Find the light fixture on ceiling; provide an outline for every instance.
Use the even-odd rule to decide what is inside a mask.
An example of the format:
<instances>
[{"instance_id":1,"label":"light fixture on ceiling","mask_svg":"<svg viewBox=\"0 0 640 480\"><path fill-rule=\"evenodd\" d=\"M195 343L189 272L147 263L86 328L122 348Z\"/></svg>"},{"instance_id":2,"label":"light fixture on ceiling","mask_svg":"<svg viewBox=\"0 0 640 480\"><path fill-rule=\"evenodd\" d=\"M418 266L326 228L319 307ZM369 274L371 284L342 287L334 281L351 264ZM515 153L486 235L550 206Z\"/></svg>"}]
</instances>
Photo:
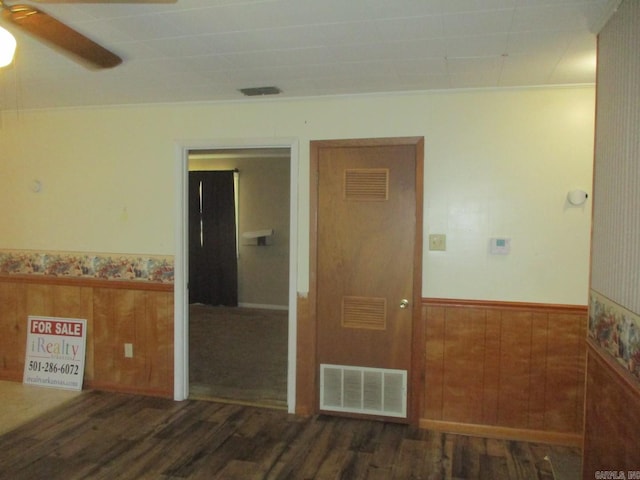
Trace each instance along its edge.
<instances>
[{"instance_id":1,"label":"light fixture on ceiling","mask_svg":"<svg viewBox=\"0 0 640 480\"><path fill-rule=\"evenodd\" d=\"M16 47L16 41L14 36L8 31L0 26L0 68L8 65L12 62Z\"/></svg>"}]
</instances>

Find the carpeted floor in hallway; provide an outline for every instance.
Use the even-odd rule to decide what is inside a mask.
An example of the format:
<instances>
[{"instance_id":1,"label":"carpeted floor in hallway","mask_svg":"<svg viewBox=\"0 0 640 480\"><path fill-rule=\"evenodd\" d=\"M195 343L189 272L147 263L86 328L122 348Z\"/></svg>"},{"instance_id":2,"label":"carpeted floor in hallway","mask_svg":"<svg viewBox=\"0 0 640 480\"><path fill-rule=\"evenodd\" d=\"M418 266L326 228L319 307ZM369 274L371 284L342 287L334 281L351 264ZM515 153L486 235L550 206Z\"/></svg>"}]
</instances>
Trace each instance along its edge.
<instances>
[{"instance_id":1,"label":"carpeted floor in hallway","mask_svg":"<svg viewBox=\"0 0 640 480\"><path fill-rule=\"evenodd\" d=\"M238 307L214 307L198 304L190 305L189 334L189 355L190 397L195 398L209 398L235 401L275 407L286 407L287 387L287 351L288 311L256 309Z\"/></svg>"}]
</instances>

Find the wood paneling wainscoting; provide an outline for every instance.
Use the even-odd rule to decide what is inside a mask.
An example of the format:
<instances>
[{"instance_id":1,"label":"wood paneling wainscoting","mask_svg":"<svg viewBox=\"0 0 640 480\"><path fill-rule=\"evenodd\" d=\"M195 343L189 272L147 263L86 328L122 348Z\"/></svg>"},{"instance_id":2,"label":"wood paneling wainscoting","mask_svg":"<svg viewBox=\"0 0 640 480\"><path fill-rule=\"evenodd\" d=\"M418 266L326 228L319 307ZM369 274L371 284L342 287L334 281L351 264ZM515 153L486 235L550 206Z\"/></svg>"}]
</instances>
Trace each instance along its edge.
<instances>
[{"instance_id":1,"label":"wood paneling wainscoting","mask_svg":"<svg viewBox=\"0 0 640 480\"><path fill-rule=\"evenodd\" d=\"M424 383L421 395L421 427L450 432L579 446L582 442L586 355L587 307L556 305L437 299L423 299L422 319L424 331Z\"/></svg>"},{"instance_id":2,"label":"wood paneling wainscoting","mask_svg":"<svg viewBox=\"0 0 640 480\"><path fill-rule=\"evenodd\" d=\"M312 303L307 296L297 295L297 329L296 378L296 414L303 416L311 415L318 410L316 361L315 324L315 317L310 310ZM308 295L313 295L311 291Z\"/></svg>"},{"instance_id":3,"label":"wood paneling wainscoting","mask_svg":"<svg viewBox=\"0 0 640 480\"><path fill-rule=\"evenodd\" d=\"M27 319L30 315L87 319L87 341L84 382L86 387L115 391L173 397L173 285L152 282L99 280L29 275L0 275L0 328L3 332L0 338L0 379L21 381L24 367ZM133 343L133 358L124 358L124 343Z\"/></svg>"},{"instance_id":4,"label":"wood paneling wainscoting","mask_svg":"<svg viewBox=\"0 0 640 480\"><path fill-rule=\"evenodd\" d=\"M632 471L637 474L640 470L640 383L612 357L595 344L592 340L588 340L588 358L586 408L586 425L583 455L583 479L594 479L597 471L620 472ZM629 476L625 478L637 478Z\"/></svg>"}]
</instances>

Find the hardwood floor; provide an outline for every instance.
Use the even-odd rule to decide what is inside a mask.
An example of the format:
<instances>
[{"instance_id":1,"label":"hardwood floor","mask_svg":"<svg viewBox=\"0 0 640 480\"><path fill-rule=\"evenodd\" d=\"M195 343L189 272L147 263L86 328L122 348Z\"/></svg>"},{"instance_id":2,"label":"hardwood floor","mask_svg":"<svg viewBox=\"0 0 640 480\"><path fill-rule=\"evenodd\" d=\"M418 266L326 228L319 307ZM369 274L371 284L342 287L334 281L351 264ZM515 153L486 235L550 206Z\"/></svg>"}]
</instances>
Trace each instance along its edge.
<instances>
[{"instance_id":1,"label":"hardwood floor","mask_svg":"<svg viewBox=\"0 0 640 480\"><path fill-rule=\"evenodd\" d=\"M179 402L164 399L94 391L88 392L0 437L0 477L10 479L287 479L423 479L427 480L480 479L552 479L551 467L545 456L577 455L576 449L534 444L442 434L397 424L324 416L301 418L276 410L194 400Z\"/></svg>"}]
</instances>

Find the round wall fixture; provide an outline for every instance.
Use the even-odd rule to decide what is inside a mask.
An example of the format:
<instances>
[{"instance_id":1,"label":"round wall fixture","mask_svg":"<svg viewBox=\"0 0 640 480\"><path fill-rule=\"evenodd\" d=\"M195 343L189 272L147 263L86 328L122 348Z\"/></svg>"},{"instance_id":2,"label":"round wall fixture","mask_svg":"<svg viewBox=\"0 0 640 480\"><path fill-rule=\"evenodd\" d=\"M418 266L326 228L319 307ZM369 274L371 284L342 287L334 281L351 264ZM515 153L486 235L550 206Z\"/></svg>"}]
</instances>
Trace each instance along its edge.
<instances>
[{"instance_id":1,"label":"round wall fixture","mask_svg":"<svg viewBox=\"0 0 640 480\"><path fill-rule=\"evenodd\" d=\"M574 190L569 192L567 197L569 202L573 205L578 206L584 204L588 197L587 191L579 190Z\"/></svg>"},{"instance_id":2,"label":"round wall fixture","mask_svg":"<svg viewBox=\"0 0 640 480\"><path fill-rule=\"evenodd\" d=\"M39 193L42 189L42 183L38 180L33 180L31 184L31 190L35 193Z\"/></svg>"}]
</instances>

